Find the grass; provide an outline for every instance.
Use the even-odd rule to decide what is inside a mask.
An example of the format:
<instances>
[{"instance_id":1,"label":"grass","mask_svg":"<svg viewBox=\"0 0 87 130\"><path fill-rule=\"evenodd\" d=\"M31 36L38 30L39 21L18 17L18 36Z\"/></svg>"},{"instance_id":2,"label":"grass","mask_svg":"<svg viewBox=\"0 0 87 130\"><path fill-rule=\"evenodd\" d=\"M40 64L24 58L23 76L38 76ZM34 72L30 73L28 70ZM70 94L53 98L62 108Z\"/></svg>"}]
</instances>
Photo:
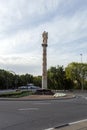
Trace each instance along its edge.
<instances>
[{"instance_id":1,"label":"grass","mask_svg":"<svg viewBox=\"0 0 87 130\"><path fill-rule=\"evenodd\" d=\"M11 92L0 94L0 97L9 98L16 98L32 95L30 94L34 94L32 92L28 91L14 91L16 92Z\"/></svg>"}]
</instances>

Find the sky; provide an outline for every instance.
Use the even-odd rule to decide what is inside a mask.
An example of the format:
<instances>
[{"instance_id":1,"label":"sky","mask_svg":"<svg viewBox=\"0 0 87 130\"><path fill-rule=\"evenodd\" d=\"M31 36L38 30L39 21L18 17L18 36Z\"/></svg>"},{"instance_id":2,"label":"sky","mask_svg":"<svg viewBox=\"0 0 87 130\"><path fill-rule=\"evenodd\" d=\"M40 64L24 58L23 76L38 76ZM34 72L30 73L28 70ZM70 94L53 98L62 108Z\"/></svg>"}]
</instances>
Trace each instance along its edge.
<instances>
[{"instance_id":1,"label":"sky","mask_svg":"<svg viewBox=\"0 0 87 130\"><path fill-rule=\"evenodd\" d=\"M28 73L34 75L42 75L42 45L41 47L42 41L42 34L44 31L48 32L48 37L47 58L47 66L48 70L51 66L56 66L58 65L66 67L69 63L74 62L81 62L87 63L87 0L0 0L0 69L4 69L10 71L11 71L17 74L24 74Z\"/></svg>"}]
</instances>

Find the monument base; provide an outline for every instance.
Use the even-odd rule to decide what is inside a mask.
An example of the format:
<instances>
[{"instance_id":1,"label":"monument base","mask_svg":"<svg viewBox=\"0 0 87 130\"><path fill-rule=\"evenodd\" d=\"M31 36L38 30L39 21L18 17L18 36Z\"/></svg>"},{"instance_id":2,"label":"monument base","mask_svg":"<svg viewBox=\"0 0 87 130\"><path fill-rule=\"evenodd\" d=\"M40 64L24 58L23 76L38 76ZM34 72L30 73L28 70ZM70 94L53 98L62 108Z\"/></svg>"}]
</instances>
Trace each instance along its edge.
<instances>
[{"instance_id":1,"label":"monument base","mask_svg":"<svg viewBox=\"0 0 87 130\"><path fill-rule=\"evenodd\" d=\"M53 90L45 89L41 89L39 90L38 90L34 93L37 95L53 95L55 94L51 91Z\"/></svg>"},{"instance_id":2,"label":"monument base","mask_svg":"<svg viewBox=\"0 0 87 130\"><path fill-rule=\"evenodd\" d=\"M44 76L42 76L42 89L44 90L45 89L46 91L47 87L47 79L46 75L44 79Z\"/></svg>"}]
</instances>

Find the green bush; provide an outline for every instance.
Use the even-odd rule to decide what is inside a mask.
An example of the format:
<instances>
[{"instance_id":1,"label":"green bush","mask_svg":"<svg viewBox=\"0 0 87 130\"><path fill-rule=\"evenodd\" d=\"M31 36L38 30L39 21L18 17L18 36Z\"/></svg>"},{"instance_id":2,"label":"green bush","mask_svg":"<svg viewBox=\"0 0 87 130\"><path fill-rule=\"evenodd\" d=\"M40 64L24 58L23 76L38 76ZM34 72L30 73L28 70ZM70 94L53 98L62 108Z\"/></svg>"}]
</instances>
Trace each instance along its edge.
<instances>
[{"instance_id":1,"label":"green bush","mask_svg":"<svg viewBox=\"0 0 87 130\"><path fill-rule=\"evenodd\" d=\"M33 94L32 93L28 91L18 91L16 92L11 92L0 94L0 97L3 97L8 98L6 97L11 98L16 98L26 96Z\"/></svg>"}]
</instances>

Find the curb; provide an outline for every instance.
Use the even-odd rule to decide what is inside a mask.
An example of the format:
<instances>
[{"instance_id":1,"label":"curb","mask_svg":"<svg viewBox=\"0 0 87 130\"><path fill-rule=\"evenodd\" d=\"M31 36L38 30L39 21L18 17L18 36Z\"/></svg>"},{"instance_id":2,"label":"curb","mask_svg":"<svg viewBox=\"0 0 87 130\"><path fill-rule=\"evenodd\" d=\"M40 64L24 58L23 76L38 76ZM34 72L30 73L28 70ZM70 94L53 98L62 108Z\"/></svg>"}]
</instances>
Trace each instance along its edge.
<instances>
[{"instance_id":1,"label":"curb","mask_svg":"<svg viewBox=\"0 0 87 130\"><path fill-rule=\"evenodd\" d=\"M54 130L65 127L78 124L79 123L87 122L87 119L82 119L84 120L81 120L74 122L63 124L52 128L44 129L47 130Z\"/></svg>"},{"instance_id":2,"label":"curb","mask_svg":"<svg viewBox=\"0 0 87 130\"><path fill-rule=\"evenodd\" d=\"M21 99L17 98L0 98L0 101L42 101L49 100L47 101L52 100L63 100L64 98L64 100L76 98L76 96L74 95L70 97L66 97L56 98L51 98L43 99L45 98L41 99L37 99L33 98L34 99L28 99L30 98L25 99L19 98Z\"/></svg>"},{"instance_id":3,"label":"curb","mask_svg":"<svg viewBox=\"0 0 87 130\"><path fill-rule=\"evenodd\" d=\"M45 130L53 130L58 129L64 127L69 126L68 122L67 124L63 124L52 128L44 129Z\"/></svg>"},{"instance_id":4,"label":"curb","mask_svg":"<svg viewBox=\"0 0 87 130\"><path fill-rule=\"evenodd\" d=\"M64 127L69 126L69 124L64 124L57 126L52 129L56 129Z\"/></svg>"}]
</instances>

